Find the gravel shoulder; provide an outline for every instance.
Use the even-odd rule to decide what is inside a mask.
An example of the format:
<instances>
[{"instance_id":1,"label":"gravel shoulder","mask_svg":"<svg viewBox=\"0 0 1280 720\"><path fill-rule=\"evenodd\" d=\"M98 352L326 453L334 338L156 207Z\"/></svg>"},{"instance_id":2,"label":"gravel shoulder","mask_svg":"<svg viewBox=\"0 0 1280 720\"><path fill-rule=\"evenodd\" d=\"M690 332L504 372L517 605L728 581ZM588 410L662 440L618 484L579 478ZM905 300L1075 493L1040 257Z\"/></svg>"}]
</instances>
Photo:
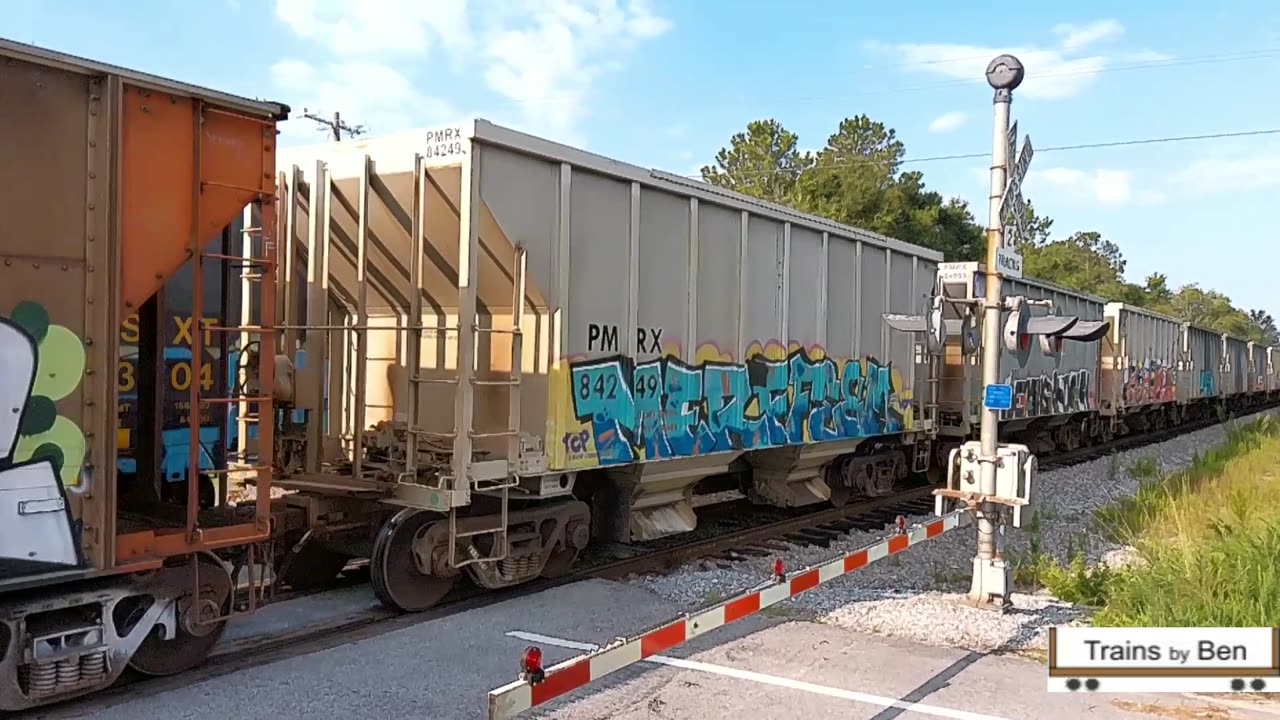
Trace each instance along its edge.
<instances>
[{"instance_id":1,"label":"gravel shoulder","mask_svg":"<svg viewBox=\"0 0 1280 720\"><path fill-rule=\"evenodd\" d=\"M999 614L965 605L977 532L969 526L876 563L777 606L777 611L801 618L883 636L981 652L1010 652L1037 656L1047 648L1047 627L1088 621L1088 609L1063 602L1043 590L1033 594L1014 592L1011 611ZM1128 549L1109 542L1091 530L1092 514L1100 507L1136 491L1137 483L1126 470L1141 458L1150 458L1166 472L1188 466L1194 456L1224 441L1225 427L1215 426L1166 441L1070 467L1043 472L1037 479L1037 529L1007 529L1006 555L1017 558L1033 548L1062 562L1081 552L1089 565L1124 562ZM694 562L666 575L631 577L627 581L690 609L745 590L769 578L772 559L721 566L707 561ZM875 542L890 530L852 534L826 548L790 546L778 555L791 570L820 562ZM1273 410L1239 419L1243 423L1264 414L1279 414ZM908 523L927 521L930 516L911 516Z\"/></svg>"}]
</instances>

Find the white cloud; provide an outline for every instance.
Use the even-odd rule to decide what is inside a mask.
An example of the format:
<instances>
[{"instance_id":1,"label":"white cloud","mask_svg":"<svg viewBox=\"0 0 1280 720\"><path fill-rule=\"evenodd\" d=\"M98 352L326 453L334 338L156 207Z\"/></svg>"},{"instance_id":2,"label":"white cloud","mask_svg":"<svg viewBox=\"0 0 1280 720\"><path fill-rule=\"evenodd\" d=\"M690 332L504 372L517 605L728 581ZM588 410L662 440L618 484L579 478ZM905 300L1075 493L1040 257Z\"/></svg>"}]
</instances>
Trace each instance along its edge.
<instances>
[{"instance_id":1,"label":"white cloud","mask_svg":"<svg viewBox=\"0 0 1280 720\"><path fill-rule=\"evenodd\" d=\"M673 24L655 12L648 0L375 0L354 3L335 0L276 0L277 15L297 36L317 43L336 56L335 67L356 60L372 62L390 70L402 61L418 68L448 67L465 78L482 78L489 89L516 104L523 118L513 123L528 131L575 143L578 122L589 113L588 99L595 81L604 73L619 70L627 53L643 42L667 33ZM429 87L430 75L405 84L411 105L427 102L416 88ZM387 116L370 116L367 122L376 123L379 132L401 129ZM366 91L358 81L347 88L358 97Z\"/></svg>"},{"instance_id":2,"label":"white cloud","mask_svg":"<svg viewBox=\"0 0 1280 720\"><path fill-rule=\"evenodd\" d=\"M1104 207L1119 207L1132 204L1143 205L1154 205L1164 201L1164 195L1158 191L1142 188L1135 188L1135 175L1132 171L1100 168L1089 171L1064 167L1051 167L1041 170L1029 170L1026 183L1026 194L1034 196L1033 189L1042 183L1051 186L1055 191L1073 196L1079 199L1089 199Z\"/></svg>"},{"instance_id":3,"label":"white cloud","mask_svg":"<svg viewBox=\"0 0 1280 720\"><path fill-rule=\"evenodd\" d=\"M1201 159L1190 164L1171 178L1171 182L1176 188L1192 194L1207 194L1227 192L1242 192L1280 185L1280 148L1273 148L1265 151L1231 157L1217 157Z\"/></svg>"},{"instance_id":4,"label":"white cloud","mask_svg":"<svg viewBox=\"0 0 1280 720\"><path fill-rule=\"evenodd\" d=\"M1086 25L1078 25L1066 23L1060 24L1053 28L1053 32L1062 37L1061 46L1064 51L1072 51L1082 49L1101 40L1121 36L1124 32L1124 28L1119 22L1113 19L1106 19L1093 22Z\"/></svg>"},{"instance_id":5,"label":"white cloud","mask_svg":"<svg viewBox=\"0 0 1280 720\"><path fill-rule=\"evenodd\" d=\"M593 82L604 72L619 69L618 52L633 49L640 41L657 37L670 30L671 22L654 14L647 0L628 0L622 7L614 0L528 0L535 10L526 17L518 13L499 20L486 31L485 54L488 64L485 77L490 87L518 104L525 114L524 122L534 130L562 136L569 133L586 113L585 100Z\"/></svg>"},{"instance_id":6,"label":"white cloud","mask_svg":"<svg viewBox=\"0 0 1280 720\"><path fill-rule=\"evenodd\" d=\"M467 0L364 0L360 2L347 2L343 0L276 0L276 16L299 37L318 42L339 55L367 55L399 52L418 54L426 52L434 41L453 48L465 46L471 38L467 21Z\"/></svg>"},{"instance_id":7,"label":"white cloud","mask_svg":"<svg viewBox=\"0 0 1280 720\"><path fill-rule=\"evenodd\" d=\"M285 58L271 67L272 79L281 90L289 94L293 120L281 127L285 138L308 142L320 142L318 134L329 130L302 117L304 108L329 115L335 110L345 113L345 122L357 124L376 118L380 129L401 128L419 125L429 125L456 119L456 111L448 102L419 93L408 78L388 65L366 61L338 62L319 68L300 60Z\"/></svg>"},{"instance_id":8,"label":"white cloud","mask_svg":"<svg viewBox=\"0 0 1280 720\"><path fill-rule=\"evenodd\" d=\"M957 129L963 125L967 117L965 113L956 111L952 111L939 116L929 123L928 130L932 133L946 133Z\"/></svg>"},{"instance_id":9,"label":"white cloud","mask_svg":"<svg viewBox=\"0 0 1280 720\"><path fill-rule=\"evenodd\" d=\"M1150 51L1140 51L1111 54L1080 54L1081 50L1096 42L1121 35L1124 29L1116 20L1104 20L1082 26L1060 25L1053 30L1062 39L1056 47L998 47L945 43L913 43L890 45L872 43L870 47L893 54L907 71L985 84L985 71L988 63L1001 53L1011 53L1019 58L1026 69L1026 77L1016 93L1023 97L1054 100L1073 97L1092 84L1099 73L1118 62L1150 62L1171 57Z\"/></svg>"}]
</instances>

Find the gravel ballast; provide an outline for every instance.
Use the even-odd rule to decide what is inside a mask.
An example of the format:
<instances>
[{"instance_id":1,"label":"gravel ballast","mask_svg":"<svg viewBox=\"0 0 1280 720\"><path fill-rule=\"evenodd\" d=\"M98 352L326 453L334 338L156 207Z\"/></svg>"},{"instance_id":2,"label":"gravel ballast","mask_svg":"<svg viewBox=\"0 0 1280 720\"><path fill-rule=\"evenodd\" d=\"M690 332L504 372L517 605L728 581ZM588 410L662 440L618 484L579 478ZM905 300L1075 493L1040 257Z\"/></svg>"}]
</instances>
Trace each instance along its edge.
<instances>
[{"instance_id":1,"label":"gravel ballast","mask_svg":"<svg viewBox=\"0 0 1280 720\"><path fill-rule=\"evenodd\" d=\"M1000 614L965 605L976 542L976 528L971 524L823 585L778 606L783 612L860 631L925 643L988 652L998 650L1043 650L1047 645L1047 627L1081 621L1087 613L1042 591L1032 595L1014 592L1012 611ZM1137 482L1126 470L1141 458L1151 458L1166 472L1186 467L1195 455L1225 441L1226 427L1218 425L1165 441L1069 467L1039 473L1035 500L1039 527L1034 534L1025 529L1006 529L1006 557L1024 556L1034 541L1038 550L1062 562L1081 551L1089 564L1118 565L1131 560L1131 549L1106 541L1089 527L1096 509L1136 490ZM692 609L748 589L769 579L773 560L762 558L720 567L710 561L698 561L665 575L632 577L628 581ZM879 532L852 533L832 543L830 548L790 546L778 554L790 571L856 550L884 537L892 528ZM931 516L908 516L908 523L926 522ZM1237 420L1247 422L1269 411Z\"/></svg>"}]
</instances>

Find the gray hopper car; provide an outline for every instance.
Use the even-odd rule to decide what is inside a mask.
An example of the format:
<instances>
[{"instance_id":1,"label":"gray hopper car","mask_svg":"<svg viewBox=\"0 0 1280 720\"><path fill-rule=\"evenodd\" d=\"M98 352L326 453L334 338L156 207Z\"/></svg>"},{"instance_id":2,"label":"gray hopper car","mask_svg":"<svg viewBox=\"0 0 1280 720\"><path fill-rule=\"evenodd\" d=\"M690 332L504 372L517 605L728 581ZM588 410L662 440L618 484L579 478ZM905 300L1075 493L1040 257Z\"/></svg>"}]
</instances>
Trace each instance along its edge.
<instances>
[{"instance_id":1,"label":"gray hopper car","mask_svg":"<svg viewBox=\"0 0 1280 720\"><path fill-rule=\"evenodd\" d=\"M1233 395L1245 393L1250 390L1249 377L1252 370L1248 342L1242 339L1226 335L1222 335L1224 363L1221 369L1221 385L1224 395Z\"/></svg>"},{"instance_id":2,"label":"gray hopper car","mask_svg":"<svg viewBox=\"0 0 1280 720\"><path fill-rule=\"evenodd\" d=\"M1122 414L1139 408L1198 398L1194 383L1181 382L1183 321L1124 303L1109 303L1106 308L1106 316L1111 327L1103 346L1102 368L1103 410Z\"/></svg>"},{"instance_id":3,"label":"gray hopper car","mask_svg":"<svg viewBox=\"0 0 1280 720\"><path fill-rule=\"evenodd\" d=\"M1272 347L1266 348L1266 371L1265 375L1266 379L1265 387L1268 393L1280 393L1280 347Z\"/></svg>"},{"instance_id":4,"label":"gray hopper car","mask_svg":"<svg viewBox=\"0 0 1280 720\"><path fill-rule=\"evenodd\" d=\"M1084 295L1034 278L1007 278L1002 281L1001 295L1027 300L1003 321L999 376L1002 383L1013 385L1014 401L1012 409L1000 412L1003 432L1042 431L1052 432L1076 416L1098 411L1099 396L1100 338L1107 332L1103 298ZM975 434L980 421L983 388L978 335L971 318L979 314L963 307L985 296L985 272L982 264L974 262L941 263L938 276L938 291L948 302L943 309L948 321L965 324L961 333L950 333L939 364L938 433L942 437L965 438ZM937 450L944 453L949 445L942 443Z\"/></svg>"},{"instance_id":5,"label":"gray hopper car","mask_svg":"<svg viewBox=\"0 0 1280 720\"><path fill-rule=\"evenodd\" d=\"M1000 411L1002 438L1027 445L1036 453L1070 450L1125 434L1150 431L1209 417L1217 403L1235 408L1252 407L1269 400L1260 392L1271 384L1275 366L1267 363L1272 351L1144 309L1116 303L1029 278L1005 278L1001 293L1014 308L1002 320L999 378L1013 389L1013 408ZM929 420L937 419L932 469L945 466L946 452L977 434L982 406L981 339L977 330L978 300L985 295L985 275L979 263L940 263L932 323L916 317L912 330L925 331L930 351L930 386L924 403Z\"/></svg>"},{"instance_id":6,"label":"gray hopper car","mask_svg":"<svg viewBox=\"0 0 1280 720\"><path fill-rule=\"evenodd\" d=\"M1264 392L1269 390L1270 358L1270 347L1251 342L1248 344L1249 364L1248 390L1256 392Z\"/></svg>"},{"instance_id":7,"label":"gray hopper car","mask_svg":"<svg viewBox=\"0 0 1280 720\"><path fill-rule=\"evenodd\" d=\"M677 176L625 164L474 119L466 123L366 140L280 150L278 162L286 205L281 253L308 278L303 288L285 275L284 328L306 357L296 374L294 408L324 419L282 429L283 456L291 461L278 483L315 519L354 496L448 514L452 538L495 535L489 549L502 547L500 534L480 526L516 529L522 521L553 524L547 545L584 545L587 499L593 533L625 543L693 529L692 490L702 479L752 473L744 491L757 502L791 506L879 493L926 460L912 454L920 417L917 337L891 330L885 315L923 312L941 254ZM475 564L499 557L481 549Z\"/></svg>"},{"instance_id":8,"label":"gray hopper car","mask_svg":"<svg viewBox=\"0 0 1280 720\"><path fill-rule=\"evenodd\" d=\"M1183 336L1182 350L1185 361L1183 374L1180 378L1180 382L1187 382L1188 395L1184 396L1180 393L1180 398L1194 399L1219 397L1223 391L1219 376L1224 364L1224 344L1222 334L1196 325L1186 325Z\"/></svg>"}]
</instances>

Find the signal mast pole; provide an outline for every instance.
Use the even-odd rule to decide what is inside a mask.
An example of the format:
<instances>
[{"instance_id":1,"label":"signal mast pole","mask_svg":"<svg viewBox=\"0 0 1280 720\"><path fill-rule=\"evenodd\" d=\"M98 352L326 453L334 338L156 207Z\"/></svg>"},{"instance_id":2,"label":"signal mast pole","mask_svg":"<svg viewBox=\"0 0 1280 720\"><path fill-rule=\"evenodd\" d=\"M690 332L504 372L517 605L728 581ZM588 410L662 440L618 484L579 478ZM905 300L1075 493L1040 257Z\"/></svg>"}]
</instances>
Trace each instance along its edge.
<instances>
[{"instance_id":1,"label":"signal mast pole","mask_svg":"<svg viewBox=\"0 0 1280 720\"><path fill-rule=\"evenodd\" d=\"M998 255L1005 242L1002 217L1008 172L1013 161L1008 146L1012 92L1023 80L1026 71L1018 58L1003 54L991 62L986 71L987 81L994 90L994 129L986 261L985 296L983 326L983 387L999 384L1002 304L1001 277L998 273ZM1003 557L997 557L996 503L986 501L981 503L977 517L977 551L974 561L971 587L968 597L976 605L987 606L997 597L1001 606L1009 606L1011 583L1010 569ZM997 488L996 476L998 457L998 411L984 404L981 417L980 436L981 443L979 493L984 496L995 496Z\"/></svg>"}]
</instances>

